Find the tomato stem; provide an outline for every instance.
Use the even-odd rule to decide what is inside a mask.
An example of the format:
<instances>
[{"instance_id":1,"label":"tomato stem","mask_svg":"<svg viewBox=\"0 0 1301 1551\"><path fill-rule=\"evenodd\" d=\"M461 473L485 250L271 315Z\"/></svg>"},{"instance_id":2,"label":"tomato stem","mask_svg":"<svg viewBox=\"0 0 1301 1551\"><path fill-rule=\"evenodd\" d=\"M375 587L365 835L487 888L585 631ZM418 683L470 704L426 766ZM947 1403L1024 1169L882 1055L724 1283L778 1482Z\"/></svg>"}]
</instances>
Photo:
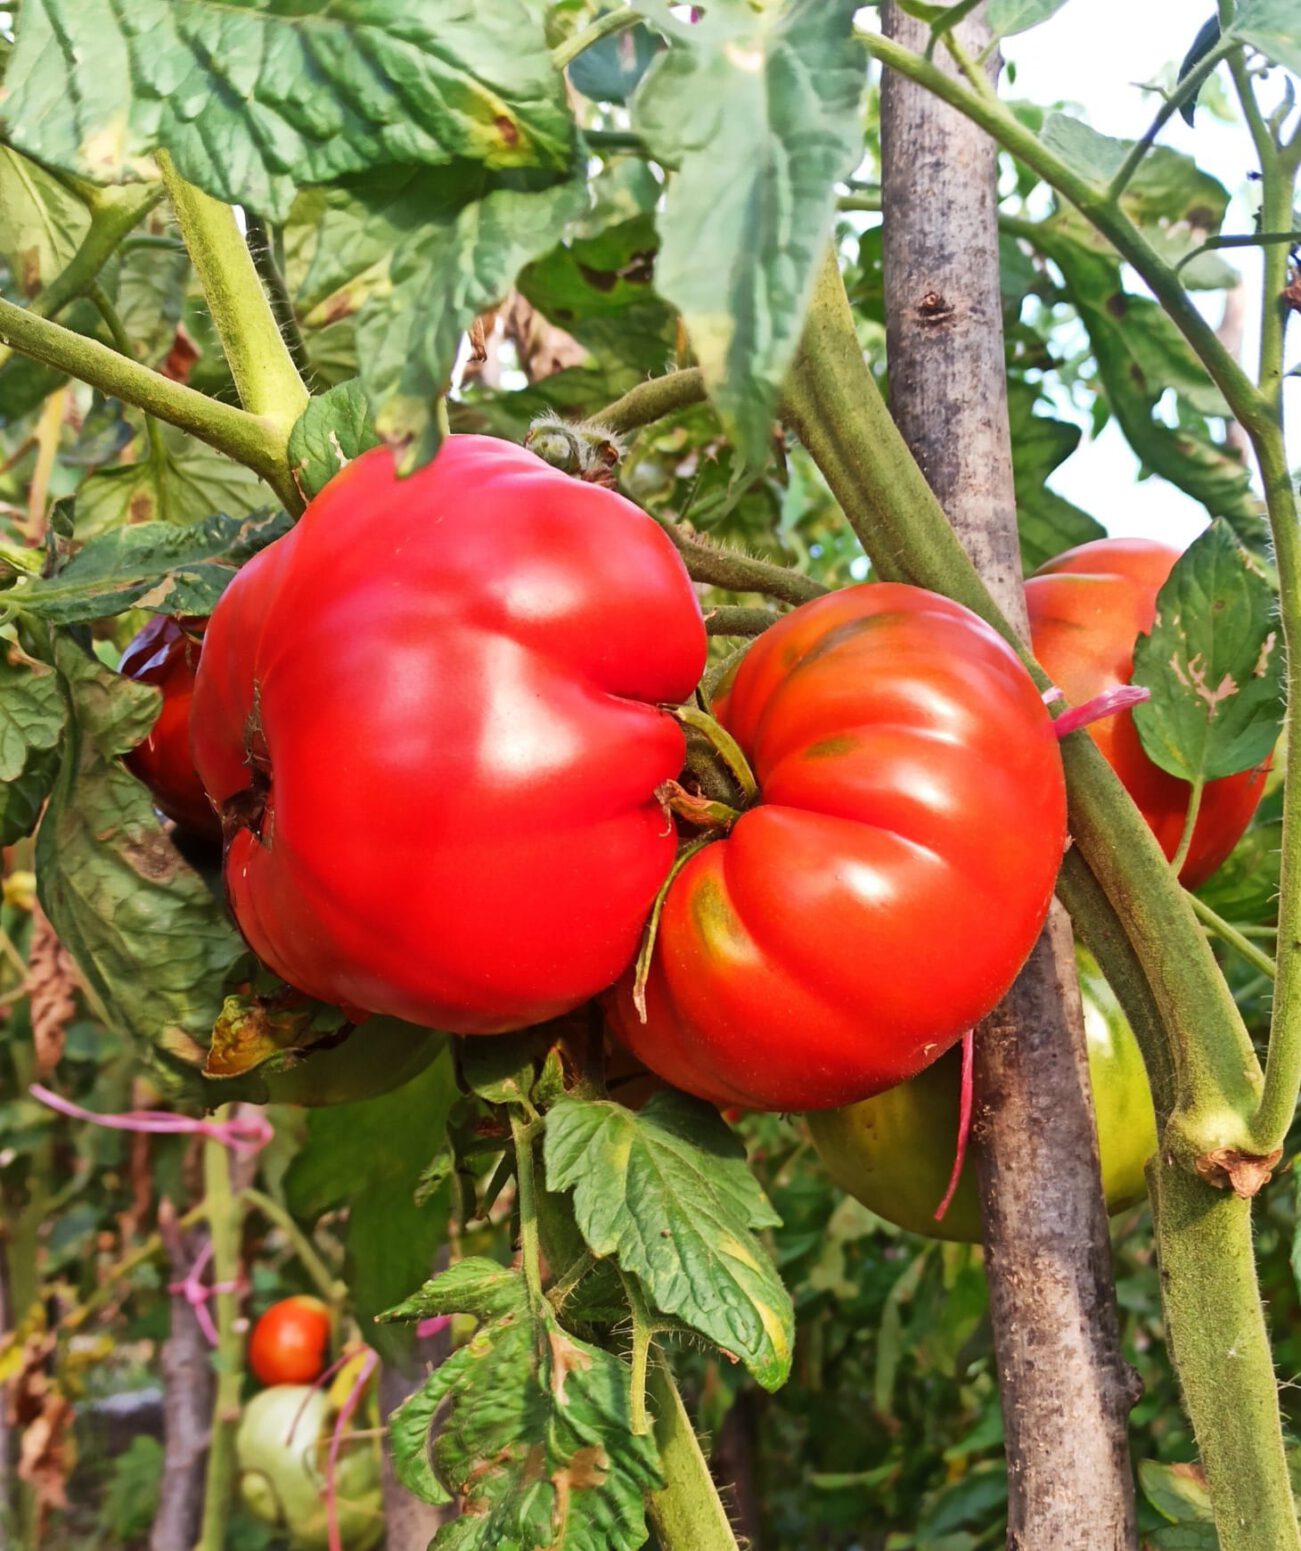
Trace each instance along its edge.
<instances>
[{"instance_id":1,"label":"tomato stem","mask_svg":"<svg viewBox=\"0 0 1301 1551\"><path fill-rule=\"evenodd\" d=\"M950 1206L959 1186L970 1136L973 1104L974 1030L969 1029L962 1037L961 1048L962 1053L961 1070L959 1118L954 1162L945 1193L933 1215L936 1222L942 1221Z\"/></svg>"},{"instance_id":2,"label":"tomato stem","mask_svg":"<svg viewBox=\"0 0 1301 1551\"><path fill-rule=\"evenodd\" d=\"M645 991L651 965L664 903L673 882L689 860L711 842L712 837L694 839L680 849L664 882L657 893L645 931L635 967L633 991L633 1001L641 1022L646 1023L647 1015Z\"/></svg>"},{"instance_id":3,"label":"tomato stem","mask_svg":"<svg viewBox=\"0 0 1301 1551\"><path fill-rule=\"evenodd\" d=\"M1276 978L1277 968L1275 960L1248 940L1244 934L1224 919L1196 895L1190 893L1189 898L1194 912L1214 934L1231 946L1246 960L1272 980Z\"/></svg>"},{"instance_id":4,"label":"tomato stem","mask_svg":"<svg viewBox=\"0 0 1301 1551\"><path fill-rule=\"evenodd\" d=\"M737 1543L688 1414L662 1351L650 1366L648 1389L656 1411L654 1427L665 1485L648 1496L647 1507L659 1543L667 1551L737 1551Z\"/></svg>"},{"instance_id":5,"label":"tomato stem","mask_svg":"<svg viewBox=\"0 0 1301 1551\"><path fill-rule=\"evenodd\" d=\"M1170 862L1171 869L1177 877L1182 871L1190 850L1199 815L1205 787L1205 776L1199 773L1190 786L1189 798L1183 830L1176 850Z\"/></svg>"},{"instance_id":6,"label":"tomato stem","mask_svg":"<svg viewBox=\"0 0 1301 1551\"><path fill-rule=\"evenodd\" d=\"M631 1311L632 1325L631 1374L631 1397L630 1401L631 1429L635 1435L645 1435L651 1431L646 1402L648 1363L652 1338L652 1325L645 1299L635 1276L618 1267L618 1274Z\"/></svg>"},{"instance_id":7,"label":"tomato stem","mask_svg":"<svg viewBox=\"0 0 1301 1551\"><path fill-rule=\"evenodd\" d=\"M521 1259L531 1307L536 1315L544 1309L544 1301L541 1274L541 1253L538 1220L533 1126L522 1118L515 1106L509 1108L510 1127L514 1144Z\"/></svg>"}]
</instances>

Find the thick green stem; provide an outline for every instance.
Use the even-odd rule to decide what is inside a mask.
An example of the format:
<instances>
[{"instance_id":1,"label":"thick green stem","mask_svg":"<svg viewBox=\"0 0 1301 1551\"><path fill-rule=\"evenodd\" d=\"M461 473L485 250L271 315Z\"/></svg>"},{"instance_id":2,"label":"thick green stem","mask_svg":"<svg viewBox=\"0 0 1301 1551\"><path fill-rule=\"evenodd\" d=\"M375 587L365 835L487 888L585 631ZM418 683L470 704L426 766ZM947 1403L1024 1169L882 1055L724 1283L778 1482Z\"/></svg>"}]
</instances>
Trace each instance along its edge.
<instances>
[{"instance_id":1,"label":"thick green stem","mask_svg":"<svg viewBox=\"0 0 1301 1551\"><path fill-rule=\"evenodd\" d=\"M591 418L593 422L615 433L630 432L675 412L705 402L707 394L703 376L699 368L688 368L643 382Z\"/></svg>"},{"instance_id":2,"label":"thick green stem","mask_svg":"<svg viewBox=\"0 0 1301 1551\"><path fill-rule=\"evenodd\" d=\"M651 1428L647 1410L647 1383L652 1334L650 1314L636 1277L619 1267L619 1276L632 1316L631 1379L630 1419L632 1432L637 1435L649 1433Z\"/></svg>"},{"instance_id":3,"label":"thick green stem","mask_svg":"<svg viewBox=\"0 0 1301 1551\"><path fill-rule=\"evenodd\" d=\"M811 577L775 563L766 562L688 534L669 518L650 512L677 547L693 580L736 592L756 592L790 604L803 603L824 595L829 589Z\"/></svg>"},{"instance_id":4,"label":"thick green stem","mask_svg":"<svg viewBox=\"0 0 1301 1551\"><path fill-rule=\"evenodd\" d=\"M1182 890L1144 820L1086 733L1075 733L1062 742L1068 777L1072 836L1118 912L1147 975L1173 1045L1179 1100L1166 1141L1190 1169L1203 1154L1230 1146L1250 1151L1249 1121L1259 1099L1261 1075L1242 1019ZM819 278L799 352L784 389L785 414L821 470L881 576L930 588L963 602L1015 645L1043 688L1049 683L998 610L894 425L859 346L834 252Z\"/></svg>"},{"instance_id":5,"label":"thick green stem","mask_svg":"<svg viewBox=\"0 0 1301 1551\"><path fill-rule=\"evenodd\" d=\"M289 476L285 452L287 437L274 423L228 405L166 378L95 340L87 339L0 298L0 342L31 358L68 374L189 433L258 473L292 512L301 510L301 501Z\"/></svg>"},{"instance_id":6,"label":"thick green stem","mask_svg":"<svg viewBox=\"0 0 1301 1551\"><path fill-rule=\"evenodd\" d=\"M162 186L129 186L96 190L88 199L91 215L90 225L77 251L65 269L34 298L27 310L37 317L51 319L72 301L88 293L103 267L124 239L163 196ZM0 346L0 367L8 358L12 349L6 344Z\"/></svg>"},{"instance_id":7,"label":"thick green stem","mask_svg":"<svg viewBox=\"0 0 1301 1551\"><path fill-rule=\"evenodd\" d=\"M688 1415L665 1360L661 1357L652 1366L647 1387L655 1412L655 1434L660 1452L664 1486L648 1496L648 1513L664 1551L737 1551L737 1543Z\"/></svg>"},{"instance_id":8,"label":"thick green stem","mask_svg":"<svg viewBox=\"0 0 1301 1551\"><path fill-rule=\"evenodd\" d=\"M285 438L308 403L308 393L300 378L231 207L216 200L180 177L166 152L158 152L159 165L188 250L225 353L242 404L247 411L279 427Z\"/></svg>"},{"instance_id":9,"label":"thick green stem","mask_svg":"<svg viewBox=\"0 0 1301 1551\"><path fill-rule=\"evenodd\" d=\"M206 1473L204 1509L197 1551L223 1551L236 1478L235 1438L240 1416L244 1340L237 1326L239 1299L234 1287L239 1277L241 1213L232 1189L230 1154L220 1141L204 1140L204 1204L213 1248L212 1279L214 1285L230 1284L230 1290L216 1292L213 1299L218 1342L214 1355L216 1381L213 1416ZM217 1112L218 1121L230 1117L229 1106Z\"/></svg>"},{"instance_id":10,"label":"thick green stem","mask_svg":"<svg viewBox=\"0 0 1301 1551\"><path fill-rule=\"evenodd\" d=\"M1301 1547L1278 1414L1277 1384L1253 1258L1250 1202L1209 1187L1157 1153L1147 1172L1154 1214L1168 1340L1181 1383L1211 1493L1222 1551L1295 1551Z\"/></svg>"}]
</instances>

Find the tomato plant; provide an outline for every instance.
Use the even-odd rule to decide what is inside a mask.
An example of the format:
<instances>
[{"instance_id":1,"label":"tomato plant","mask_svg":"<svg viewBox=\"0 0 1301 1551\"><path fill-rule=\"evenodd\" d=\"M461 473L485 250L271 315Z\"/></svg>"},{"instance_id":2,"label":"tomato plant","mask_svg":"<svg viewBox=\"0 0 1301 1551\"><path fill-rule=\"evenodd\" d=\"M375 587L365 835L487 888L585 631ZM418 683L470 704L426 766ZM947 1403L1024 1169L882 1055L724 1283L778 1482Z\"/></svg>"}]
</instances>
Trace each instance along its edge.
<instances>
[{"instance_id":1,"label":"tomato plant","mask_svg":"<svg viewBox=\"0 0 1301 1551\"><path fill-rule=\"evenodd\" d=\"M1146 539L1110 538L1082 544L1046 562L1027 580L1025 589L1035 655L1069 700L1077 705L1133 679L1135 639L1152 629L1158 594L1179 557L1178 549ZM1145 753L1130 710L1094 723L1089 732L1137 804L1169 859L1177 853L1189 808L1190 784L1162 771ZM1249 824L1264 791L1265 766L1207 782L1180 877L1190 889L1201 885L1221 866Z\"/></svg>"},{"instance_id":2,"label":"tomato plant","mask_svg":"<svg viewBox=\"0 0 1301 1551\"><path fill-rule=\"evenodd\" d=\"M321 1376L327 1364L332 1327L330 1311L320 1299L298 1295L278 1301L259 1317L249 1339L248 1357L250 1369L261 1383L268 1386L309 1384Z\"/></svg>"},{"instance_id":3,"label":"tomato plant","mask_svg":"<svg viewBox=\"0 0 1301 1551\"><path fill-rule=\"evenodd\" d=\"M925 1236L971 1243L981 1242L981 1216L973 1159L969 1153L958 1188L941 1220L934 1215L946 1191L959 1125L960 1055L950 1052L917 1076L873 1098L844 1109L810 1114L808 1121L816 1145L835 1182L889 1222ZM1081 954L1080 971L1090 1078L1093 1094L1104 1195L1110 1212L1117 1213L1142 1202L1146 1193L1144 1169L1157 1144L1151 1096L1138 1045L1116 999L1094 963Z\"/></svg>"},{"instance_id":4,"label":"tomato plant","mask_svg":"<svg viewBox=\"0 0 1301 1551\"><path fill-rule=\"evenodd\" d=\"M184 829L216 841L221 838L221 826L195 769L190 746L191 705L204 624L203 620L179 619L160 614L154 616L129 643L119 663L119 671L134 680L157 687L163 697L158 717L144 740L124 758L128 768L148 786L159 809Z\"/></svg>"},{"instance_id":5,"label":"tomato plant","mask_svg":"<svg viewBox=\"0 0 1301 1551\"><path fill-rule=\"evenodd\" d=\"M654 791L682 765L683 734L655 702L689 694L703 665L704 631L686 573L669 540L633 506L597 486L577 486L524 450L480 437L455 437L421 473L401 481L387 449L363 454L316 498L292 533L252 560L226 592L209 625L195 693L193 748L205 785L232 831L224 867L234 913L259 956L293 985L328 1002L463 1032L493 1032L541 1021L580 1003L612 981L632 958L647 910L670 865L673 847ZM635 576L636 594L611 618L605 601L615 576Z\"/></svg>"},{"instance_id":6,"label":"tomato plant","mask_svg":"<svg viewBox=\"0 0 1301 1551\"><path fill-rule=\"evenodd\" d=\"M1035 686L1004 642L965 609L913 587L870 583L800 607L759 638L716 710L752 763L763 799L682 868L665 897L640 1019L628 980L610 1003L614 1030L644 1063L669 1081L718 1104L780 1110L829 1108L866 1097L918 1073L993 1008L1016 975L1044 923L1065 840L1065 786L1051 722Z\"/></svg>"}]
</instances>

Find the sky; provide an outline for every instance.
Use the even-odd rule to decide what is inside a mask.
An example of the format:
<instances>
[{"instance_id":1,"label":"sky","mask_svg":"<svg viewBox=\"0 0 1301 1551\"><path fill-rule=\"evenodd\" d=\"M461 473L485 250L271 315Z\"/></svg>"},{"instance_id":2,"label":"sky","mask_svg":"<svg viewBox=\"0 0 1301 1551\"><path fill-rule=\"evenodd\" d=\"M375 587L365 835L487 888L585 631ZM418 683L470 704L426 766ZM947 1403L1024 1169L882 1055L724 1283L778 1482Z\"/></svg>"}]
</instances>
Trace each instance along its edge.
<instances>
[{"instance_id":1,"label":"sky","mask_svg":"<svg viewBox=\"0 0 1301 1551\"><path fill-rule=\"evenodd\" d=\"M1016 81L1002 91L1044 104L1059 100L1077 105L1094 128L1109 135L1135 139L1145 131L1160 101L1139 87L1160 77L1164 68L1179 61L1213 7L1213 0L1071 0L1048 23L1005 41L1003 54L1016 68ZM1087 441L1050 479L1051 486L1092 513L1114 534L1160 537L1183 546L1206 524L1205 508L1155 476L1139 483L1137 462L1113 422L1095 441ZM1251 191L1245 175L1255 165L1249 139L1241 121L1226 125L1201 108L1192 131L1177 116L1164 129L1159 143L1195 154L1200 166L1220 179L1234 197L1224 230L1243 233L1252 231ZM1256 249L1240 249L1222 253L1243 274L1249 300L1243 355L1253 373L1258 334L1260 271ZM1301 410L1301 378L1290 379L1288 412L1294 421ZM1301 361L1301 328L1292 327L1289 364ZM1205 300L1211 319L1218 324L1223 301L1211 292ZM1142 289L1135 276L1130 286Z\"/></svg>"}]
</instances>

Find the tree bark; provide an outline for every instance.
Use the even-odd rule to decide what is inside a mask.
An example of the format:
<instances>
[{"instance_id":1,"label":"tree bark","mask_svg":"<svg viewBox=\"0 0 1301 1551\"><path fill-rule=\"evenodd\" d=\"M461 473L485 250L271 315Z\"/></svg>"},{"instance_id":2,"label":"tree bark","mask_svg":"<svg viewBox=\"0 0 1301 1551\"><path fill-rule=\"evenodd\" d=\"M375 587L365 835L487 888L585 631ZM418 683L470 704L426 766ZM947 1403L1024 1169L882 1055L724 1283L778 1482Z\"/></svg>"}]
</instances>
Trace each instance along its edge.
<instances>
[{"instance_id":1,"label":"tree bark","mask_svg":"<svg viewBox=\"0 0 1301 1551\"><path fill-rule=\"evenodd\" d=\"M214 1386L214 1377L208 1345L189 1302L181 1293L170 1298L170 1331L162 1351L161 1362L164 1380L164 1459L159 1504L151 1530L150 1551L177 1551L195 1544L202 1510ZM180 1282L207 1240L206 1230L197 1230L183 1237L177 1228L175 1211L165 1199L158 1210L159 1231L166 1248L173 1279Z\"/></svg>"},{"instance_id":2,"label":"tree bark","mask_svg":"<svg viewBox=\"0 0 1301 1551\"><path fill-rule=\"evenodd\" d=\"M1070 924L1058 904L1016 987L977 1032L975 1129L992 1319L1005 1427L1009 1485L1008 1551L1121 1551L1135 1544L1133 1485L1125 1430L1136 1381L1121 1352ZM882 91L884 249L890 401L894 418L983 577L1010 619L1027 634L1012 476L999 279L995 145L977 127L922 89L886 71ZM885 33L915 50L925 50L930 30L892 2L882 6ZM981 7L957 29L968 52L977 55L990 39ZM957 72L941 43L935 60Z\"/></svg>"}]
</instances>

